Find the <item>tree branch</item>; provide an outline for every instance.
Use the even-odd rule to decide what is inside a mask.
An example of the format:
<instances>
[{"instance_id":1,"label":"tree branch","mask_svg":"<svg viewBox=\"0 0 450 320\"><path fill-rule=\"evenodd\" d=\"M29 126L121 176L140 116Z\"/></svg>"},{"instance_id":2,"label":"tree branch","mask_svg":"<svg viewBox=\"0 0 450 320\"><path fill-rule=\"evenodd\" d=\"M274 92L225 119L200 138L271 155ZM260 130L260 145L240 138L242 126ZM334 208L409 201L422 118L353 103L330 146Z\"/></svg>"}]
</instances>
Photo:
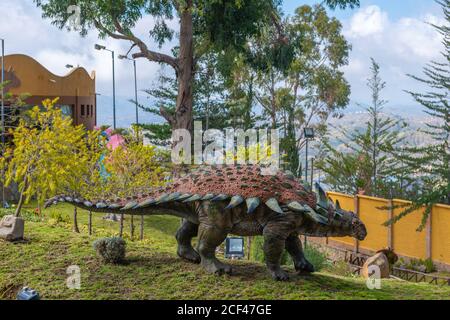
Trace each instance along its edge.
<instances>
[{"instance_id":1,"label":"tree branch","mask_svg":"<svg viewBox=\"0 0 450 320\"><path fill-rule=\"evenodd\" d=\"M167 64L174 68L177 73L179 72L179 65L177 59L168 55L161 53L149 50L146 44L142 40L137 37L130 31L124 29L116 18L114 20L114 25L117 33L111 31L107 28L102 25L98 20L94 19L94 24L96 28L107 34L109 36L115 39L131 41L134 45L139 47L140 52L132 55L133 58L146 58L151 61Z\"/></svg>"}]
</instances>

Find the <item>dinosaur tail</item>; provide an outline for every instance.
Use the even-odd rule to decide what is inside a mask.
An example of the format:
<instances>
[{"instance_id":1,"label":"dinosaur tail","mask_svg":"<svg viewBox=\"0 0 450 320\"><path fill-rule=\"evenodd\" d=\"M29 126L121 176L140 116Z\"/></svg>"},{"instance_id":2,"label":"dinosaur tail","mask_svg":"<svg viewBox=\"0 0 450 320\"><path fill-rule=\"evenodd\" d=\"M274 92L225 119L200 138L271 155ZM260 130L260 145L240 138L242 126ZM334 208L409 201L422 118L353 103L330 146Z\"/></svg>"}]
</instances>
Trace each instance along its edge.
<instances>
[{"instance_id":1,"label":"dinosaur tail","mask_svg":"<svg viewBox=\"0 0 450 320\"><path fill-rule=\"evenodd\" d=\"M114 201L106 200L94 201L85 199L81 197L61 195L49 199L45 202L44 207L45 208L62 203L68 203L85 210L93 212L104 213L112 213L130 215L171 215L186 219L194 223L198 223L198 217L192 204L193 203L182 203L175 200L162 202L151 198L143 201L138 201L135 199L130 198L124 199L118 199Z\"/></svg>"}]
</instances>

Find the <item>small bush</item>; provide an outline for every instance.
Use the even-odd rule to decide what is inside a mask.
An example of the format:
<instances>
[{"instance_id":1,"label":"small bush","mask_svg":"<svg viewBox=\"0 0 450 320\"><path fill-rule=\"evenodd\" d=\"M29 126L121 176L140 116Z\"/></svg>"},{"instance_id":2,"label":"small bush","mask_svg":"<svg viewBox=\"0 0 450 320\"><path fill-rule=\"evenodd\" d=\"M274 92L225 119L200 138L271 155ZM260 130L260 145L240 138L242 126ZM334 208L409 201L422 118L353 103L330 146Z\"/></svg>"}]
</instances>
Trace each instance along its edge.
<instances>
[{"instance_id":1,"label":"small bush","mask_svg":"<svg viewBox=\"0 0 450 320\"><path fill-rule=\"evenodd\" d=\"M306 258L314 267L316 272L322 269L326 266L328 262L326 254L322 252L313 246L307 244L304 249L304 253ZM265 261L265 257L263 249L264 237L258 236L253 238L252 246L251 251L251 260L258 261L264 263ZM292 259L286 250L284 250L281 261L281 265L292 265L293 263Z\"/></svg>"},{"instance_id":2,"label":"small bush","mask_svg":"<svg viewBox=\"0 0 450 320\"><path fill-rule=\"evenodd\" d=\"M330 272L331 272L337 275L346 277L350 277L354 276L354 274L351 267L346 261L340 260L338 261L337 261L328 268Z\"/></svg>"},{"instance_id":3,"label":"small bush","mask_svg":"<svg viewBox=\"0 0 450 320\"><path fill-rule=\"evenodd\" d=\"M260 236L255 236L253 239L251 247L251 252L250 256L252 260L260 262L265 263L265 256L263 248L264 244L264 237ZM281 265L285 265L292 264L292 260L286 250L284 250L281 260Z\"/></svg>"},{"instance_id":4,"label":"small bush","mask_svg":"<svg viewBox=\"0 0 450 320\"><path fill-rule=\"evenodd\" d=\"M126 242L122 238L118 237L111 238L104 238L97 240L92 244L97 253L105 263L119 264L124 261L126 252Z\"/></svg>"},{"instance_id":5,"label":"small bush","mask_svg":"<svg viewBox=\"0 0 450 320\"><path fill-rule=\"evenodd\" d=\"M436 271L436 267L431 259L422 260L424 259L410 259L409 262L405 261L404 259L400 258L396 265L397 266L401 268L412 270L425 273L431 273Z\"/></svg>"},{"instance_id":6,"label":"small bush","mask_svg":"<svg viewBox=\"0 0 450 320\"><path fill-rule=\"evenodd\" d=\"M325 267L329 265L328 259L326 254L315 247L307 243L304 249L304 253L306 258L314 267L315 271L319 271Z\"/></svg>"},{"instance_id":7,"label":"small bush","mask_svg":"<svg viewBox=\"0 0 450 320\"><path fill-rule=\"evenodd\" d=\"M62 223L71 223L71 220L69 216L65 214L61 211L50 211L48 215L48 218L51 223L56 225Z\"/></svg>"},{"instance_id":8,"label":"small bush","mask_svg":"<svg viewBox=\"0 0 450 320\"><path fill-rule=\"evenodd\" d=\"M35 222L40 222L43 220L42 219L37 213L30 210L28 210L22 209L20 215L21 218L26 221ZM8 215L15 215L15 209L11 208L0 208L0 219Z\"/></svg>"}]
</instances>

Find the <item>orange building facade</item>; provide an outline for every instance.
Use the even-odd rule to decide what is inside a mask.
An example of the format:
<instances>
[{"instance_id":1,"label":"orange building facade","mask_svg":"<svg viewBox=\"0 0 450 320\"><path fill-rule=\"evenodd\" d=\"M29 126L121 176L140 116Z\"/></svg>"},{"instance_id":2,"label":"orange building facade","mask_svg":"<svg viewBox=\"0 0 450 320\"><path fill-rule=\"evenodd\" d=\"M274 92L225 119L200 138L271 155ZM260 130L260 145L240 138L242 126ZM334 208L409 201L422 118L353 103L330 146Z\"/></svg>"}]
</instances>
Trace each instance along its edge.
<instances>
[{"instance_id":1,"label":"orange building facade","mask_svg":"<svg viewBox=\"0 0 450 320\"><path fill-rule=\"evenodd\" d=\"M34 59L28 56L19 54L15 54L5 56L5 79L9 82L5 90L15 96L27 95L25 102L29 106L40 105L43 100L47 98L53 99L59 97L57 105L62 110L64 114L71 117L75 125L83 124L88 130L92 130L95 126L97 122L95 83L95 71L90 74L82 67L74 68L65 76L58 76L52 73Z\"/></svg>"}]
</instances>

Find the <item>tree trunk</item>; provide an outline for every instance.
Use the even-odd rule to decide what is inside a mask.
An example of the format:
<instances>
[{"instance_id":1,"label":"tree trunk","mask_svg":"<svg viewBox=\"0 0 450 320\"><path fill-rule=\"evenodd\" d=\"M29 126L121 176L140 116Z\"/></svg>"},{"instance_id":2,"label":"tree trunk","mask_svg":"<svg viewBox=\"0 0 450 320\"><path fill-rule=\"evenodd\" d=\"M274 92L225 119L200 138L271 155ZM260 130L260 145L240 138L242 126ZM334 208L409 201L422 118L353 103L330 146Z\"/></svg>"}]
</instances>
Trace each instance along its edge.
<instances>
[{"instance_id":1,"label":"tree trunk","mask_svg":"<svg viewBox=\"0 0 450 320\"><path fill-rule=\"evenodd\" d=\"M24 185L20 193L20 195L16 210L15 211L15 217L19 217L22 207L24 203L25 199L24 195L26 187L27 187L27 180L28 182L27 176L25 176L24 183Z\"/></svg>"},{"instance_id":2,"label":"tree trunk","mask_svg":"<svg viewBox=\"0 0 450 320\"><path fill-rule=\"evenodd\" d=\"M24 201L24 192L23 190L20 194L19 203L18 201L17 207L15 213L15 217L19 217L21 209L23 205Z\"/></svg>"},{"instance_id":3,"label":"tree trunk","mask_svg":"<svg viewBox=\"0 0 450 320\"><path fill-rule=\"evenodd\" d=\"M192 0L187 0L184 9L181 9L180 30L180 41L179 64L179 73L177 74L178 88L178 94L176 104L176 113L171 125L173 129L184 129L192 131L192 125L193 93L192 87L194 78L194 60L193 37L192 3Z\"/></svg>"},{"instance_id":4,"label":"tree trunk","mask_svg":"<svg viewBox=\"0 0 450 320\"><path fill-rule=\"evenodd\" d=\"M73 216L73 232L78 233L80 233L78 226L77 215L77 207L74 207Z\"/></svg>"}]
</instances>

